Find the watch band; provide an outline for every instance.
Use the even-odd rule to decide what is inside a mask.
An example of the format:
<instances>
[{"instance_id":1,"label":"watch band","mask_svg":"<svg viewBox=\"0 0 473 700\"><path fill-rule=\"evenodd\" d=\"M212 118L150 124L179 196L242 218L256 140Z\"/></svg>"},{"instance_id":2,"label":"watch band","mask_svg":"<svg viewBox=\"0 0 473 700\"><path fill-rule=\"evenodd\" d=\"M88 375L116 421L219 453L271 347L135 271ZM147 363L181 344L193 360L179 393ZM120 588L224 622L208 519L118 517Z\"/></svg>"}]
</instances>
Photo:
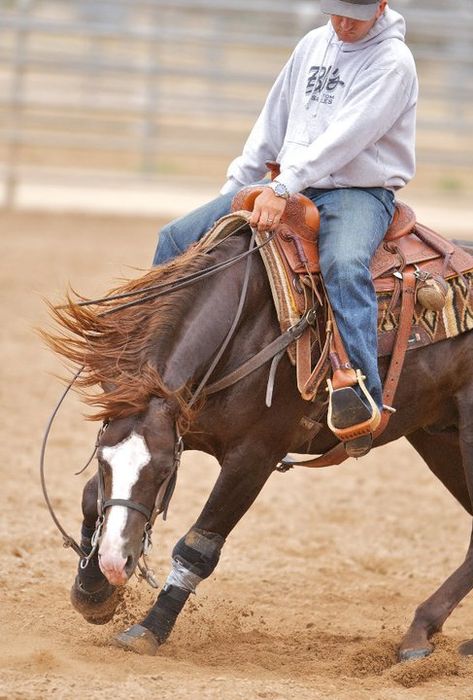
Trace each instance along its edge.
<instances>
[{"instance_id":1,"label":"watch band","mask_svg":"<svg viewBox=\"0 0 473 700\"><path fill-rule=\"evenodd\" d=\"M286 186L281 182L275 180L267 185L272 189L276 196L280 197L287 200L290 196L289 192Z\"/></svg>"}]
</instances>

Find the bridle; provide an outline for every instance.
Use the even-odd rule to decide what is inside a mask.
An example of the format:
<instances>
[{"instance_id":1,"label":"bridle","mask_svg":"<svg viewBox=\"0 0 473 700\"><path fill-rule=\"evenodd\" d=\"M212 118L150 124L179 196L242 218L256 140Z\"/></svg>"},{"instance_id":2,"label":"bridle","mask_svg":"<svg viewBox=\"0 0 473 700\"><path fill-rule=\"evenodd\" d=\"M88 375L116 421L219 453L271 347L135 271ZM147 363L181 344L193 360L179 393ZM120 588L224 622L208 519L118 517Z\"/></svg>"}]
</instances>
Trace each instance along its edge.
<instances>
[{"instance_id":1,"label":"bridle","mask_svg":"<svg viewBox=\"0 0 473 700\"><path fill-rule=\"evenodd\" d=\"M153 572L148 563L147 557L152 548L152 528L157 517L163 513L163 520L166 520L168 507L176 485L178 469L184 447L182 438L176 429L176 437L173 462L171 469L159 488L153 508L149 508L143 504L129 499L104 499L104 473L102 464L99 459L97 475L97 510L98 516L91 540L91 551L81 559L80 565L82 569L86 568L98 548L105 519L106 510L113 506L121 506L137 512L144 516L145 520L141 550L137 564L140 571L140 576L153 588L159 587ZM108 423L104 423L99 432L97 444L108 427Z\"/></svg>"},{"instance_id":2,"label":"bridle","mask_svg":"<svg viewBox=\"0 0 473 700\"><path fill-rule=\"evenodd\" d=\"M307 327L314 322L314 310L310 309L297 324L280 335L261 351L245 362L241 366L213 384L208 385L208 380L216 368L236 330L244 307L249 283L252 254L267 245L275 235L275 231L271 232L263 243L255 245L255 232L253 228L248 250L198 272L192 273L174 282L159 284L143 289L93 300L82 301L77 305L105 304L110 301L142 295L138 298L105 310L102 315L106 315L141 304L194 283L219 272L246 258L245 273L237 311L231 326L204 376L190 398L188 408L193 405L203 390L211 394L232 385L271 359L270 381L274 380L275 367L281 358L285 349L299 337ZM141 551L137 565L140 571L140 576L154 588L159 586L146 559L152 547L152 528L157 517L162 513L165 520L176 483L178 469L184 447L183 439L179 432L176 419L173 466L160 487L152 509L129 499L104 499L104 470L99 461L98 472L97 508L98 516L94 532L91 538L91 551L87 554L74 539L66 532L56 515L48 494L45 477L45 451L52 425L61 405L84 368L82 366L75 374L61 396L49 419L43 439L40 458L40 478L44 497L53 521L63 537L63 547L71 547L80 558L80 568L85 569L97 551L99 545L107 509L113 506L122 506L140 513L145 519ZM102 437L108 426L105 420L98 433L94 451L83 471L91 462L97 451ZM212 249L249 224L245 221L241 226L213 245Z\"/></svg>"},{"instance_id":3,"label":"bridle","mask_svg":"<svg viewBox=\"0 0 473 700\"><path fill-rule=\"evenodd\" d=\"M143 533L142 548L137 565L140 571L140 576L154 588L159 587L153 573L148 564L147 559L152 547L152 528L157 517L161 514L166 521L169 504L173 494L177 479L177 473L184 447L183 440L176 427L176 437L173 462L170 472L159 488L154 505L152 510L140 503L127 499L104 499L104 481L103 468L99 461L97 473L97 511L98 515L91 539L91 551L86 553L73 537L68 534L57 517L48 493L45 475L45 465L46 447L53 422L63 402L82 370L80 369L76 373L62 394L48 422L43 439L40 457L40 478L43 494L47 507L55 525L62 535L64 547L72 549L80 558L80 568L85 569L95 554L98 548L105 518L105 511L114 505L120 505L141 513L146 518ZM92 461L96 453L103 435L110 424L105 420L98 432L93 452L86 465L79 473L83 472ZM139 562L142 557L143 563Z\"/></svg>"}]
</instances>

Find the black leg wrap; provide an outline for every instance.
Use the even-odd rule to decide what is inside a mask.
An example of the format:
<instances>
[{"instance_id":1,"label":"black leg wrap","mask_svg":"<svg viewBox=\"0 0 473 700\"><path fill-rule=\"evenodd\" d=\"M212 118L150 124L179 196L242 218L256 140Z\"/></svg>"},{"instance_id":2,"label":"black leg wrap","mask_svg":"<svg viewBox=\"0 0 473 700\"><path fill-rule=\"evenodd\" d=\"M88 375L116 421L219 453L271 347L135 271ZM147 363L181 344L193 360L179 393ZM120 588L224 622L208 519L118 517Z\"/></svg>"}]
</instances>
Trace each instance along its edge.
<instances>
[{"instance_id":1,"label":"black leg wrap","mask_svg":"<svg viewBox=\"0 0 473 700\"><path fill-rule=\"evenodd\" d=\"M177 618L189 596L191 592L172 586L167 586L161 591L155 604L141 624L152 632L159 640L161 644L167 639L174 625Z\"/></svg>"},{"instance_id":2,"label":"black leg wrap","mask_svg":"<svg viewBox=\"0 0 473 700\"><path fill-rule=\"evenodd\" d=\"M214 570L219 560L221 550L225 541L219 534L193 528L182 538L177 543L172 552L172 557L182 564L188 570L202 579L208 578Z\"/></svg>"},{"instance_id":3,"label":"black leg wrap","mask_svg":"<svg viewBox=\"0 0 473 700\"><path fill-rule=\"evenodd\" d=\"M189 577L176 572L176 564L173 565L173 572L160 593L154 606L141 625L151 631L162 644L167 639L175 623L177 618L195 585L201 580L208 577L214 570L219 560L221 549L225 541L223 537L215 533L194 528L189 531L185 537L181 538L173 549L172 558L176 562L188 572L193 575Z\"/></svg>"}]
</instances>

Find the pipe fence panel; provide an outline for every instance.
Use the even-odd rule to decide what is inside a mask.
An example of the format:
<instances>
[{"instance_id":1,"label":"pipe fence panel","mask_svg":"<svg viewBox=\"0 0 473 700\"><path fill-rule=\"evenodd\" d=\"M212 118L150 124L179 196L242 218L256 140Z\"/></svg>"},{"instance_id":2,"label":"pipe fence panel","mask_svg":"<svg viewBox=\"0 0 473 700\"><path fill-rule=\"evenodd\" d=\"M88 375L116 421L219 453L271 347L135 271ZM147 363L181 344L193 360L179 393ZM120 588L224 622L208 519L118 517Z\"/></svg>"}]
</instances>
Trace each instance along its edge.
<instances>
[{"instance_id":1,"label":"pipe fence panel","mask_svg":"<svg viewBox=\"0 0 473 700\"><path fill-rule=\"evenodd\" d=\"M237 155L272 82L300 36L327 18L321 14L317 0L211 0L5 0L0 5L0 166L5 186L5 204L14 205L16 188L26 174L56 172L66 179L77 171L145 178L181 176L222 180L228 160ZM445 4L431 0L428 11L412 0L392 0L392 6L404 14L408 23L408 41L416 57L421 83L418 126L418 161L434 168L471 168L473 155L473 8L471 0L458 0L446 10Z\"/></svg>"}]
</instances>

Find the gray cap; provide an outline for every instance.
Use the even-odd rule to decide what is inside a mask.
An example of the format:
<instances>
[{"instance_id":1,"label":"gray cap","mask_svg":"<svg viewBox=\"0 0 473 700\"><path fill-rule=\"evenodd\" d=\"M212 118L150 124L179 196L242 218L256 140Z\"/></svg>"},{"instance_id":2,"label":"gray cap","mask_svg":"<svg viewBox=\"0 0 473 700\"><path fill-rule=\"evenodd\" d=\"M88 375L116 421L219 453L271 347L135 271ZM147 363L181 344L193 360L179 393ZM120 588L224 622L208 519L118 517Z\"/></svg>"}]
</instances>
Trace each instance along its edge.
<instances>
[{"instance_id":1,"label":"gray cap","mask_svg":"<svg viewBox=\"0 0 473 700\"><path fill-rule=\"evenodd\" d=\"M378 8L380 0L321 0L321 9L324 14L337 15L359 20L369 20L373 18Z\"/></svg>"}]
</instances>

